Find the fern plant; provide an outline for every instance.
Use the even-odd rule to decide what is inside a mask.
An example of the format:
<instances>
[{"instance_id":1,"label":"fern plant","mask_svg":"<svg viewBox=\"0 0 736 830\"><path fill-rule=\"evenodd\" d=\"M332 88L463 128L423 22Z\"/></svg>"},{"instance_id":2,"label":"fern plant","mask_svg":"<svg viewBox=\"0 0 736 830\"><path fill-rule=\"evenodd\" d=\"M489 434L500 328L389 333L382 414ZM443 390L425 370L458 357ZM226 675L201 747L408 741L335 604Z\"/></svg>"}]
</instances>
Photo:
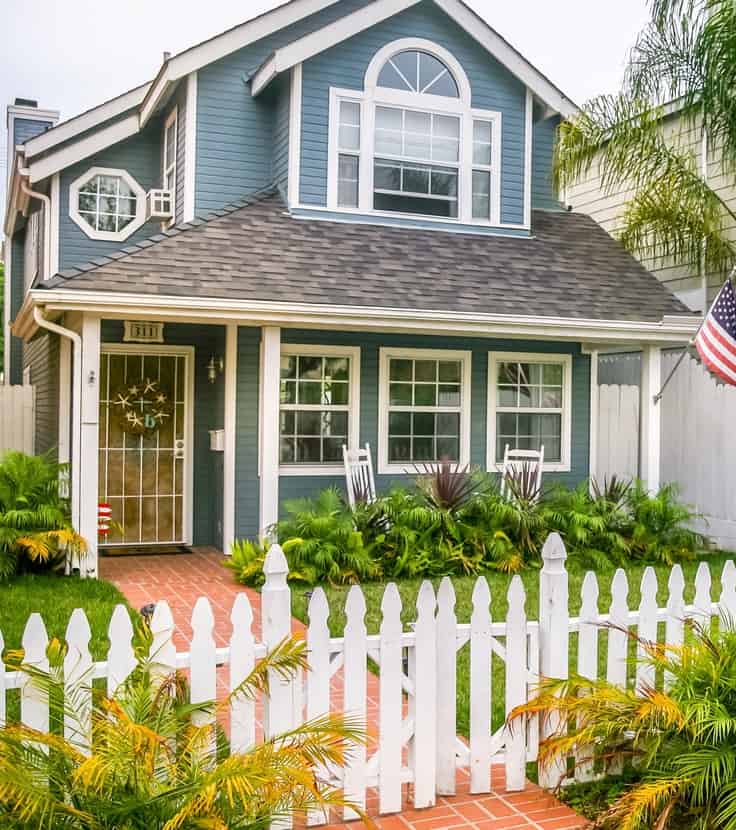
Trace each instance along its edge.
<instances>
[{"instance_id":1,"label":"fern plant","mask_svg":"<svg viewBox=\"0 0 736 830\"><path fill-rule=\"evenodd\" d=\"M59 495L59 478L62 468L45 456L31 456L12 450L0 460L0 579L7 579L21 569L49 569L61 564L68 550L82 554L86 549L86 543L74 530L71 523L68 501Z\"/></svg>"},{"instance_id":2,"label":"fern plant","mask_svg":"<svg viewBox=\"0 0 736 830\"><path fill-rule=\"evenodd\" d=\"M22 663L22 654L9 657L49 696L52 730L48 733L12 723L0 731L0 826L13 830L247 830L267 827L274 820L346 803L339 792L319 780L314 771L324 766L341 768L351 745L364 740L363 729L344 715L327 715L233 755L216 718L234 700L267 691L272 677L289 678L307 666L305 643L287 639L253 669L243 682L221 702L190 704L186 678L179 672L162 674L154 659L141 657L131 676L112 698L103 696L85 679L65 691L63 683L64 646L53 640L49 649L51 672L44 673ZM93 691L91 748L83 746L84 731L73 704ZM63 731L65 716L74 729ZM72 705L63 706L64 692Z\"/></svg>"}]
</instances>

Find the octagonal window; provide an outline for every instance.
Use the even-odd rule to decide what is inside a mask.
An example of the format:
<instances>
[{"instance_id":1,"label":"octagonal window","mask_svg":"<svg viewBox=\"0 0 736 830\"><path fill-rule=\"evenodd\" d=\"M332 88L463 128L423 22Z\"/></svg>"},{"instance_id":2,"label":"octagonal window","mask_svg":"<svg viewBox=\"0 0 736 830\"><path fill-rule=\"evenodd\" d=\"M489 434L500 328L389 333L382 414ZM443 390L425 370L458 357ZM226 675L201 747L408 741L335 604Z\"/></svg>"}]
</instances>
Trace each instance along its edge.
<instances>
[{"instance_id":1,"label":"octagonal window","mask_svg":"<svg viewBox=\"0 0 736 830\"><path fill-rule=\"evenodd\" d=\"M112 241L125 239L145 221L145 193L138 183L125 171L93 167L71 185L70 194L70 215L86 234L94 238L107 239Z\"/></svg>"}]
</instances>

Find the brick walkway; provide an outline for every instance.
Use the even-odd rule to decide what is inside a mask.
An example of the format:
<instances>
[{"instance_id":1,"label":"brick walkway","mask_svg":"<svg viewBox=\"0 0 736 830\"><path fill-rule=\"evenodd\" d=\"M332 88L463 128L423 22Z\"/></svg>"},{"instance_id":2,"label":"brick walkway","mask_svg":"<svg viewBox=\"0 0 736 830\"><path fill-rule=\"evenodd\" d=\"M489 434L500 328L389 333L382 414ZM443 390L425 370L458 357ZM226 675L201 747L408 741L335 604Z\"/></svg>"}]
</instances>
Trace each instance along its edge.
<instances>
[{"instance_id":1,"label":"brick walkway","mask_svg":"<svg viewBox=\"0 0 736 830\"><path fill-rule=\"evenodd\" d=\"M212 549L196 549L191 555L117 557L100 559L100 575L120 589L135 609L164 598L168 601L176 625L175 642L178 650L187 650L191 636L190 617L196 600L201 596L209 598L215 618L214 636L218 647L227 645L231 632L230 613L235 596L241 592L247 593L253 607L255 634L260 635L260 595L255 591L235 584L229 571L221 566L222 554ZM504 786L502 766L492 769L493 794L469 795L467 777L462 771L458 775L457 795L450 798L439 797L435 807L416 811L410 807L410 787L405 787L405 809L398 815L377 818L377 797L372 791L368 797L368 810L382 830L467 830L472 827L476 830L575 830L586 826L585 820L531 782L523 793L507 793ZM378 678L368 674L368 723L378 722ZM333 696L340 701L341 685L338 677L333 685ZM225 673L218 671L218 688L225 692ZM356 829L356 824L344 825L338 823L330 827ZM305 628L301 622L294 620L294 630Z\"/></svg>"}]
</instances>

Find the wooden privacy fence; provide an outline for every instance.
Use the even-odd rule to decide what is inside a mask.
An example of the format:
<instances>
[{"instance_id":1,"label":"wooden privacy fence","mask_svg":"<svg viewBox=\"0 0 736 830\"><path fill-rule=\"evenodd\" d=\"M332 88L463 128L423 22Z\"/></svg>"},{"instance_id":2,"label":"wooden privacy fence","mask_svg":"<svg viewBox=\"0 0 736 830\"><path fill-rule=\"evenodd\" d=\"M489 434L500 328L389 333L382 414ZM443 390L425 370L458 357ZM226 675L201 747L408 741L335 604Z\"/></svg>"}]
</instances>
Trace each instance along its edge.
<instances>
[{"instance_id":1,"label":"wooden privacy fence","mask_svg":"<svg viewBox=\"0 0 736 830\"><path fill-rule=\"evenodd\" d=\"M669 598L664 608L658 608L656 573L649 567L643 575L640 607L629 609L627 575L620 569L613 578L611 607L604 613L599 608L597 579L591 572L584 578L580 616L570 618L565 548L559 536L553 533L545 543L540 581L539 622L527 620L524 586L518 575L510 582L506 620L493 622L488 582L481 576L474 586L470 623L457 623L452 580L444 578L437 592L425 581L417 598L414 624L402 624L402 603L396 584L386 586L381 605L382 617L378 634L367 634L365 597L359 586L350 588L345 607L346 623L343 637L332 637L327 626L330 609L323 589L316 588L309 601L307 635L309 670L292 680L272 677L270 695L259 701L238 697L229 702L231 752L242 752L266 736L276 735L308 720L338 709L369 722L369 746L354 746L343 770L325 769L318 773L325 782L342 787L350 800L364 808L369 788L377 790L379 813L388 814L402 809L402 786L411 782L414 807L433 806L437 794L454 794L458 769L469 770L471 792L484 793L491 790L491 764L503 763L507 790L524 789L526 763L537 759L539 727L537 719L511 729L492 720L492 703L498 694L505 714L529 699L541 673L566 678L571 666L571 642L577 637L577 670L586 677L598 677L598 656L606 654L606 676L617 684L651 682L650 670L642 664L632 679L627 676L627 635L618 629L600 627L609 621L634 629L651 641L682 642L685 618L690 615L736 617L736 568L731 561L723 569L721 597L712 601L710 571L705 563L698 568L693 605L683 603L683 570L674 566L668 578ZM173 641L174 620L167 602L158 602L151 623L153 638L150 655L159 672L189 669L191 702L199 703L216 699L218 666L226 675L229 689L238 688L255 663L292 632L291 596L287 581L287 563L281 548L274 544L265 560L265 583L261 596L262 630L258 640L253 630L253 610L246 594L238 594L231 612L232 633L227 647L215 647L213 613L208 599L200 597L192 612L190 650L178 653ZM110 622L108 660L94 662L89 652L90 628L84 613L77 608L67 625L64 676L67 687L104 678L108 694L113 694L135 667L132 623L124 606L117 606ZM24 671L8 672L0 663L0 724L5 724L7 691L20 695L20 718L27 725L45 731L49 726L49 701ZM26 665L46 671L48 636L40 614L30 616L22 639ZM466 646L469 651L469 740L457 737L457 653ZM91 690L75 694L76 715L65 722L66 735L88 752L91 736ZM369 712L368 658L379 665L377 713ZM565 772L560 766L539 771L541 783L556 786ZM493 662L503 661L503 684L493 684ZM579 781L590 777L593 770L581 764L574 774ZM326 816L320 813L307 816L308 825L325 824ZM256 713L262 705L263 729L257 728Z\"/></svg>"},{"instance_id":2,"label":"wooden privacy fence","mask_svg":"<svg viewBox=\"0 0 736 830\"><path fill-rule=\"evenodd\" d=\"M0 457L8 450L18 450L31 455L34 451L35 415L35 406L34 387L30 385L0 385Z\"/></svg>"},{"instance_id":3,"label":"wooden privacy fence","mask_svg":"<svg viewBox=\"0 0 736 830\"><path fill-rule=\"evenodd\" d=\"M614 474L628 478L638 477L639 461L639 422L640 392L638 386L628 385L604 385L599 386L598 395L599 409L596 469L599 479Z\"/></svg>"}]
</instances>

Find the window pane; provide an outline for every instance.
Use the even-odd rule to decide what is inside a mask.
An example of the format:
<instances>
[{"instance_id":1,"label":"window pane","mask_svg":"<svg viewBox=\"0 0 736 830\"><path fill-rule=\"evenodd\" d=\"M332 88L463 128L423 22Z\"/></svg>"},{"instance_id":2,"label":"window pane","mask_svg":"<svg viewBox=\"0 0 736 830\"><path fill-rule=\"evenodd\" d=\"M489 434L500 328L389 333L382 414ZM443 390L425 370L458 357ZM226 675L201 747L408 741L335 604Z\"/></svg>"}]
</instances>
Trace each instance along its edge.
<instances>
[{"instance_id":1,"label":"window pane","mask_svg":"<svg viewBox=\"0 0 736 830\"><path fill-rule=\"evenodd\" d=\"M358 200L359 160L357 156L340 155L338 163L338 205L342 207L358 207Z\"/></svg>"},{"instance_id":2,"label":"window pane","mask_svg":"<svg viewBox=\"0 0 736 830\"><path fill-rule=\"evenodd\" d=\"M412 386L408 384L390 383L390 405L395 406L411 406L412 402Z\"/></svg>"},{"instance_id":3,"label":"window pane","mask_svg":"<svg viewBox=\"0 0 736 830\"><path fill-rule=\"evenodd\" d=\"M429 136L423 136L410 133L405 133L404 140L403 155L412 158L423 159L428 160L432 158L432 144ZM384 149L380 152L386 152Z\"/></svg>"},{"instance_id":4,"label":"window pane","mask_svg":"<svg viewBox=\"0 0 736 830\"><path fill-rule=\"evenodd\" d=\"M459 386L453 385L439 385L438 402L439 405L445 407L456 407L460 406L460 391Z\"/></svg>"},{"instance_id":5,"label":"window pane","mask_svg":"<svg viewBox=\"0 0 736 830\"><path fill-rule=\"evenodd\" d=\"M405 120L404 124L406 132L417 133L429 137L431 129L432 117L430 113L410 110L405 110Z\"/></svg>"},{"instance_id":6,"label":"window pane","mask_svg":"<svg viewBox=\"0 0 736 830\"><path fill-rule=\"evenodd\" d=\"M299 379L322 379L322 374L323 358L319 356L300 355L298 365Z\"/></svg>"},{"instance_id":7,"label":"window pane","mask_svg":"<svg viewBox=\"0 0 736 830\"><path fill-rule=\"evenodd\" d=\"M412 374L413 360L390 359L389 376L391 380L395 380L412 381Z\"/></svg>"},{"instance_id":8,"label":"window pane","mask_svg":"<svg viewBox=\"0 0 736 830\"><path fill-rule=\"evenodd\" d=\"M295 434L296 413L293 411L286 411L281 411L280 416L280 430L282 434Z\"/></svg>"},{"instance_id":9,"label":"window pane","mask_svg":"<svg viewBox=\"0 0 736 830\"><path fill-rule=\"evenodd\" d=\"M437 406L437 387L434 385L415 385L414 405L419 406Z\"/></svg>"},{"instance_id":10,"label":"window pane","mask_svg":"<svg viewBox=\"0 0 736 830\"><path fill-rule=\"evenodd\" d=\"M418 53L415 51L405 51L394 56L391 60L394 65L409 83L410 87L413 91L418 91Z\"/></svg>"},{"instance_id":11,"label":"window pane","mask_svg":"<svg viewBox=\"0 0 736 830\"><path fill-rule=\"evenodd\" d=\"M376 163L374 173L374 186L376 189L389 190L400 190L401 184L401 167L397 166L389 166L382 164Z\"/></svg>"},{"instance_id":12,"label":"window pane","mask_svg":"<svg viewBox=\"0 0 736 830\"><path fill-rule=\"evenodd\" d=\"M325 357L325 379L340 380L348 380L349 376L349 359L346 357Z\"/></svg>"},{"instance_id":13,"label":"window pane","mask_svg":"<svg viewBox=\"0 0 736 830\"><path fill-rule=\"evenodd\" d=\"M322 403L322 394L321 396L322 385L320 382L300 381L298 385L298 404L317 405Z\"/></svg>"},{"instance_id":14,"label":"window pane","mask_svg":"<svg viewBox=\"0 0 736 830\"><path fill-rule=\"evenodd\" d=\"M437 172L433 171L431 179L431 193L434 195L442 195L452 197L457 197L457 172Z\"/></svg>"},{"instance_id":15,"label":"window pane","mask_svg":"<svg viewBox=\"0 0 736 830\"><path fill-rule=\"evenodd\" d=\"M419 462L436 460L434 448L434 439L421 437L422 438L414 438L413 443L413 460Z\"/></svg>"},{"instance_id":16,"label":"window pane","mask_svg":"<svg viewBox=\"0 0 736 830\"><path fill-rule=\"evenodd\" d=\"M487 172L474 170L472 174L472 185L473 189L472 200L472 214L475 219L490 219L490 173Z\"/></svg>"},{"instance_id":17,"label":"window pane","mask_svg":"<svg viewBox=\"0 0 736 830\"><path fill-rule=\"evenodd\" d=\"M425 91L426 93L455 98L459 98L459 91L454 79L448 71L435 80Z\"/></svg>"},{"instance_id":18,"label":"window pane","mask_svg":"<svg viewBox=\"0 0 736 830\"><path fill-rule=\"evenodd\" d=\"M473 163L476 164L490 166L492 162L491 147L491 125L489 122L475 121L473 127Z\"/></svg>"},{"instance_id":19,"label":"window pane","mask_svg":"<svg viewBox=\"0 0 736 830\"><path fill-rule=\"evenodd\" d=\"M79 210L82 211L95 212L97 207L97 196L89 193L80 193L79 197L78 206Z\"/></svg>"},{"instance_id":20,"label":"window pane","mask_svg":"<svg viewBox=\"0 0 736 830\"><path fill-rule=\"evenodd\" d=\"M414 435L425 436L433 436L435 433L435 413L415 413L413 416L413 431Z\"/></svg>"},{"instance_id":21,"label":"window pane","mask_svg":"<svg viewBox=\"0 0 736 830\"><path fill-rule=\"evenodd\" d=\"M437 440L437 456L438 460L445 459L452 461L459 461L459 440L454 438L439 437Z\"/></svg>"},{"instance_id":22,"label":"window pane","mask_svg":"<svg viewBox=\"0 0 736 830\"><path fill-rule=\"evenodd\" d=\"M445 436L459 436L460 432L460 415L457 413L439 413L437 416L437 434Z\"/></svg>"},{"instance_id":23,"label":"window pane","mask_svg":"<svg viewBox=\"0 0 736 830\"><path fill-rule=\"evenodd\" d=\"M281 378L296 378L296 365L297 363L296 356L283 356L282 354L280 363L281 365Z\"/></svg>"},{"instance_id":24,"label":"window pane","mask_svg":"<svg viewBox=\"0 0 736 830\"><path fill-rule=\"evenodd\" d=\"M387 62L384 66L379 74L377 84L380 87L409 91L410 88L405 81L391 63Z\"/></svg>"},{"instance_id":25,"label":"window pane","mask_svg":"<svg viewBox=\"0 0 736 830\"><path fill-rule=\"evenodd\" d=\"M432 141L432 148L431 157L433 161L448 162L457 162L459 158L459 142L455 139L451 139L434 137Z\"/></svg>"},{"instance_id":26,"label":"window pane","mask_svg":"<svg viewBox=\"0 0 736 830\"><path fill-rule=\"evenodd\" d=\"M406 192L421 193L429 193L429 171L425 169L409 168L404 168L402 190Z\"/></svg>"},{"instance_id":27,"label":"window pane","mask_svg":"<svg viewBox=\"0 0 736 830\"><path fill-rule=\"evenodd\" d=\"M411 413L407 412L394 412L389 414L389 435L409 435L411 432Z\"/></svg>"},{"instance_id":28,"label":"window pane","mask_svg":"<svg viewBox=\"0 0 736 830\"><path fill-rule=\"evenodd\" d=\"M449 199L441 197L431 198L424 196L415 196L390 193L376 193L374 195L374 210L425 216L452 218L457 218L458 212L458 204L457 199Z\"/></svg>"},{"instance_id":29,"label":"window pane","mask_svg":"<svg viewBox=\"0 0 736 830\"><path fill-rule=\"evenodd\" d=\"M118 211L121 216L134 219L136 211L136 198L122 198L118 200Z\"/></svg>"},{"instance_id":30,"label":"window pane","mask_svg":"<svg viewBox=\"0 0 736 830\"><path fill-rule=\"evenodd\" d=\"M393 130L401 132L403 120L402 110L395 108L377 106L375 110L375 124L376 128Z\"/></svg>"},{"instance_id":31,"label":"window pane","mask_svg":"<svg viewBox=\"0 0 736 830\"><path fill-rule=\"evenodd\" d=\"M561 388L553 387L554 388L545 387L542 391L541 406L547 408L560 408L562 405L562 392Z\"/></svg>"},{"instance_id":32,"label":"window pane","mask_svg":"<svg viewBox=\"0 0 736 830\"><path fill-rule=\"evenodd\" d=\"M389 461L394 462L408 462L411 457L411 439L408 437L389 438Z\"/></svg>"},{"instance_id":33,"label":"window pane","mask_svg":"<svg viewBox=\"0 0 736 830\"><path fill-rule=\"evenodd\" d=\"M460 383L460 367L461 365L459 361L439 361L439 378L440 382L451 383Z\"/></svg>"},{"instance_id":34,"label":"window pane","mask_svg":"<svg viewBox=\"0 0 736 830\"><path fill-rule=\"evenodd\" d=\"M419 88L421 92L436 79L438 75L447 71L445 65L433 56L426 53L420 53L419 62Z\"/></svg>"},{"instance_id":35,"label":"window pane","mask_svg":"<svg viewBox=\"0 0 736 830\"><path fill-rule=\"evenodd\" d=\"M297 434L303 436L320 435L322 420L320 411L303 411L297 413Z\"/></svg>"},{"instance_id":36,"label":"window pane","mask_svg":"<svg viewBox=\"0 0 736 830\"><path fill-rule=\"evenodd\" d=\"M342 446L347 444L346 438L325 438L323 442L323 462L328 463L341 462L343 458Z\"/></svg>"},{"instance_id":37,"label":"window pane","mask_svg":"<svg viewBox=\"0 0 736 830\"><path fill-rule=\"evenodd\" d=\"M349 402L349 386L347 382L326 382L324 388L323 403L335 405L347 405Z\"/></svg>"},{"instance_id":38,"label":"window pane","mask_svg":"<svg viewBox=\"0 0 736 830\"><path fill-rule=\"evenodd\" d=\"M360 149L360 128L356 126L347 126L341 125L339 128L339 133L338 142L340 149L347 150L354 150L356 151Z\"/></svg>"},{"instance_id":39,"label":"window pane","mask_svg":"<svg viewBox=\"0 0 736 830\"><path fill-rule=\"evenodd\" d=\"M415 363L415 381L426 381L435 382L437 379L437 361L431 360L417 360Z\"/></svg>"},{"instance_id":40,"label":"window pane","mask_svg":"<svg viewBox=\"0 0 736 830\"><path fill-rule=\"evenodd\" d=\"M498 364L498 383L515 384L518 380L518 363L509 363L503 362Z\"/></svg>"},{"instance_id":41,"label":"window pane","mask_svg":"<svg viewBox=\"0 0 736 830\"><path fill-rule=\"evenodd\" d=\"M545 364L543 367L543 381L545 385L562 385L563 373L563 368L561 364Z\"/></svg>"},{"instance_id":42,"label":"window pane","mask_svg":"<svg viewBox=\"0 0 736 830\"><path fill-rule=\"evenodd\" d=\"M296 439L292 438L286 438L282 437L280 441L280 463L285 464L294 463L296 454Z\"/></svg>"},{"instance_id":43,"label":"window pane","mask_svg":"<svg viewBox=\"0 0 736 830\"><path fill-rule=\"evenodd\" d=\"M340 101L340 123L349 125L358 126L360 125L360 104L353 101Z\"/></svg>"},{"instance_id":44,"label":"window pane","mask_svg":"<svg viewBox=\"0 0 736 830\"><path fill-rule=\"evenodd\" d=\"M348 413L343 411L336 412L326 412L322 413L322 423L323 435L328 436L347 436L348 428Z\"/></svg>"},{"instance_id":45,"label":"window pane","mask_svg":"<svg viewBox=\"0 0 736 830\"><path fill-rule=\"evenodd\" d=\"M460 122L458 118L450 116L433 115L433 135L440 137L459 139L460 129Z\"/></svg>"},{"instance_id":46,"label":"window pane","mask_svg":"<svg viewBox=\"0 0 736 830\"><path fill-rule=\"evenodd\" d=\"M296 381L282 381L281 386L281 403L290 404L296 404Z\"/></svg>"},{"instance_id":47,"label":"window pane","mask_svg":"<svg viewBox=\"0 0 736 830\"><path fill-rule=\"evenodd\" d=\"M303 463L320 463L321 447L321 440L319 437L311 438L305 438L299 437L297 441L296 461Z\"/></svg>"},{"instance_id":48,"label":"window pane","mask_svg":"<svg viewBox=\"0 0 736 830\"><path fill-rule=\"evenodd\" d=\"M387 155L395 155L399 156L403 154L402 137L401 132L394 132L380 129L376 129L375 134L375 151L380 154Z\"/></svg>"}]
</instances>

